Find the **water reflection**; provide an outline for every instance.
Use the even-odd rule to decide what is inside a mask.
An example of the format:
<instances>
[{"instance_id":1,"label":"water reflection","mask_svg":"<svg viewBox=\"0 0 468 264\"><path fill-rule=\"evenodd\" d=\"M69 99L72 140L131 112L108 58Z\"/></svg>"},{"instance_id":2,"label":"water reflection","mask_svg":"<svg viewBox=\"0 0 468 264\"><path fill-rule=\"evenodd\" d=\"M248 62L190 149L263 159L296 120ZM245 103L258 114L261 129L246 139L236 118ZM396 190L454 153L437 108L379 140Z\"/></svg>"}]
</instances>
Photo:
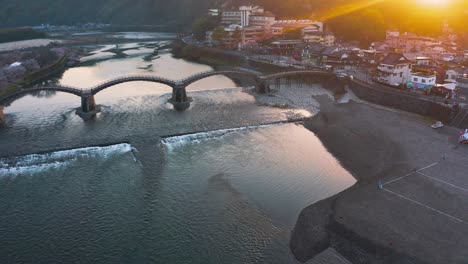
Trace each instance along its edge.
<instances>
[{"instance_id":1,"label":"water reflection","mask_svg":"<svg viewBox=\"0 0 468 264\"><path fill-rule=\"evenodd\" d=\"M68 69L61 75L51 79L41 84L55 84L72 86L86 89L115 78L130 75L155 75L176 80L181 79L197 73L214 70L209 66L174 58L169 54L163 54L150 61L145 61L144 57L153 53L154 49L145 47L150 47L167 44L167 42L153 42L151 43L130 43L119 46L119 48L138 48L126 52L135 53L125 58L115 58L115 54L106 51L116 46L113 45L105 45L93 52L94 54L84 58L85 63L80 64L80 66ZM27 95L15 101L4 110L6 114L27 111L34 111L39 108L54 106L59 107L75 108L80 106L79 98L73 95L59 92L40 92L33 94ZM171 93L173 89L163 84L144 82L131 82L114 86L99 93L95 97L98 104L108 104L123 98L148 95L161 95ZM211 90L238 87L232 80L224 76L214 76L195 83L188 87L189 91Z\"/></svg>"}]
</instances>

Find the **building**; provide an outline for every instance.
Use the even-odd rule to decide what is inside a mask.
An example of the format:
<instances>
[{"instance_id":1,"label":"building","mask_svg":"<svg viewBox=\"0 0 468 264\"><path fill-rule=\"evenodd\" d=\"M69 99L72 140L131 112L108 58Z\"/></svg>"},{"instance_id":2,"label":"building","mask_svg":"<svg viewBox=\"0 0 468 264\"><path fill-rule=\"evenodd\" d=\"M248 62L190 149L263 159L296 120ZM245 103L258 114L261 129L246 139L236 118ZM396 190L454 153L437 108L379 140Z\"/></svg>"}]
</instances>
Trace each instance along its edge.
<instances>
[{"instance_id":1,"label":"building","mask_svg":"<svg viewBox=\"0 0 468 264\"><path fill-rule=\"evenodd\" d=\"M218 9L208 9L207 15L209 16L213 16L215 17L219 16L220 12L220 10Z\"/></svg>"},{"instance_id":2,"label":"building","mask_svg":"<svg viewBox=\"0 0 468 264\"><path fill-rule=\"evenodd\" d=\"M302 31L303 36L303 40L307 43L318 43L322 44L326 46L333 46L335 42L335 37L333 33L329 32L324 32L326 33L315 31L317 32L306 32Z\"/></svg>"},{"instance_id":3,"label":"building","mask_svg":"<svg viewBox=\"0 0 468 264\"><path fill-rule=\"evenodd\" d=\"M276 20L274 15L270 12L267 11L260 15L251 15L249 25L254 26L261 26L268 27L274 24Z\"/></svg>"},{"instance_id":4,"label":"building","mask_svg":"<svg viewBox=\"0 0 468 264\"><path fill-rule=\"evenodd\" d=\"M456 84L457 88L464 89L464 90L468 90L468 74L464 74L459 76L458 76L456 80Z\"/></svg>"},{"instance_id":5,"label":"building","mask_svg":"<svg viewBox=\"0 0 468 264\"><path fill-rule=\"evenodd\" d=\"M277 20L272 26L271 24L271 28L273 35L282 35L288 32L297 30L301 31L301 35L304 35L303 34L302 30L305 28L315 24L316 22L309 20ZM314 32L318 29L314 27ZM322 31L318 31L316 32L320 32Z\"/></svg>"},{"instance_id":6,"label":"building","mask_svg":"<svg viewBox=\"0 0 468 264\"><path fill-rule=\"evenodd\" d=\"M278 40L271 43L273 50L276 54L285 55L292 55L301 50L305 47L305 43L301 40Z\"/></svg>"},{"instance_id":7,"label":"building","mask_svg":"<svg viewBox=\"0 0 468 264\"><path fill-rule=\"evenodd\" d=\"M340 49L336 46L331 46L329 47L324 47L326 48L322 50L320 56L320 60L323 64L332 63L336 62L337 58L334 54L338 52L339 50Z\"/></svg>"},{"instance_id":8,"label":"building","mask_svg":"<svg viewBox=\"0 0 468 264\"><path fill-rule=\"evenodd\" d=\"M269 12L265 12L264 8L257 6L239 6L238 10L234 10L226 11L222 12L221 23L224 25L228 25L235 24L240 25L244 27L251 25L270 25L274 23L275 19L274 15Z\"/></svg>"},{"instance_id":9,"label":"building","mask_svg":"<svg viewBox=\"0 0 468 264\"><path fill-rule=\"evenodd\" d=\"M411 74L411 78L407 83L407 87L409 88L420 89L429 90L433 88L436 84L436 75L435 73L421 72L412 72Z\"/></svg>"},{"instance_id":10,"label":"building","mask_svg":"<svg viewBox=\"0 0 468 264\"><path fill-rule=\"evenodd\" d=\"M411 70L412 66L410 61L400 53L390 53L382 60L378 66L377 76L374 78L378 82L393 86L398 86L402 84L406 84L410 80L411 76Z\"/></svg>"},{"instance_id":11,"label":"building","mask_svg":"<svg viewBox=\"0 0 468 264\"><path fill-rule=\"evenodd\" d=\"M303 59L317 61L319 60L321 53L326 47L322 44L318 43L308 43L304 49L302 50L302 54L301 54Z\"/></svg>"},{"instance_id":12,"label":"building","mask_svg":"<svg viewBox=\"0 0 468 264\"><path fill-rule=\"evenodd\" d=\"M323 28L324 28L323 22L319 22L315 21L317 22L312 22L311 24L307 26L302 29L302 33L305 34L313 32L323 32Z\"/></svg>"},{"instance_id":13,"label":"building","mask_svg":"<svg viewBox=\"0 0 468 264\"><path fill-rule=\"evenodd\" d=\"M270 36L270 32L267 28L260 26L251 26L247 27L243 27L241 30L242 34L242 44L254 43L260 40L268 38Z\"/></svg>"},{"instance_id":14,"label":"building","mask_svg":"<svg viewBox=\"0 0 468 264\"><path fill-rule=\"evenodd\" d=\"M448 70L447 69L445 76L445 82L454 83L456 82L458 77L460 76L464 73L462 68L452 68Z\"/></svg>"},{"instance_id":15,"label":"building","mask_svg":"<svg viewBox=\"0 0 468 264\"><path fill-rule=\"evenodd\" d=\"M358 55L361 59L362 62L369 64L376 64L380 61L384 59L385 57L382 53L376 50L359 50L359 55Z\"/></svg>"}]
</instances>

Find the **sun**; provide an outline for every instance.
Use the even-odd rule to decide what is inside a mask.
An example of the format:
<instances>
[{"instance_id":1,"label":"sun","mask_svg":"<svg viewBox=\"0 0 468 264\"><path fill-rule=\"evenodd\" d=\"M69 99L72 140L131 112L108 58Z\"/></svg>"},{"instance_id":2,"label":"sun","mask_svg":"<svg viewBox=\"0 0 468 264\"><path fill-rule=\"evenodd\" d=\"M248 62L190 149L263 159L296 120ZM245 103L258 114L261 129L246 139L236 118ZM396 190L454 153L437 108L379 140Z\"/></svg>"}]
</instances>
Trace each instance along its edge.
<instances>
[{"instance_id":1,"label":"sun","mask_svg":"<svg viewBox=\"0 0 468 264\"><path fill-rule=\"evenodd\" d=\"M420 5L431 6L445 6L449 4L453 0L416 0Z\"/></svg>"}]
</instances>

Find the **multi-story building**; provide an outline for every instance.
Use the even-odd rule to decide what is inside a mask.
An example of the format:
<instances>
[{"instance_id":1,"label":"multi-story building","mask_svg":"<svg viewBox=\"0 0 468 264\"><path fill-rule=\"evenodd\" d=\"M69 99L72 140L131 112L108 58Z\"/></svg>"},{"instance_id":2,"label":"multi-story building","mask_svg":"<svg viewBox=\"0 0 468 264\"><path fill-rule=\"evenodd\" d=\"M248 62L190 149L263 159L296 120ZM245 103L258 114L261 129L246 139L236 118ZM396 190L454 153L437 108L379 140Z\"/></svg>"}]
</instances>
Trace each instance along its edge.
<instances>
[{"instance_id":1,"label":"multi-story building","mask_svg":"<svg viewBox=\"0 0 468 264\"><path fill-rule=\"evenodd\" d=\"M251 15L249 25L254 26L262 26L267 27L273 25L275 22L275 16L270 12L267 11L260 15Z\"/></svg>"},{"instance_id":2,"label":"multi-story building","mask_svg":"<svg viewBox=\"0 0 468 264\"><path fill-rule=\"evenodd\" d=\"M236 10L226 11L222 12L221 23L225 25L235 24L240 25L244 27L248 26L252 23L253 25L266 24L273 24L275 19L273 15L269 12L265 13L264 8L257 6L241 6Z\"/></svg>"},{"instance_id":3,"label":"multi-story building","mask_svg":"<svg viewBox=\"0 0 468 264\"><path fill-rule=\"evenodd\" d=\"M378 66L377 76L375 78L376 81L389 85L398 86L402 84L406 84L411 78L411 70L412 66L410 61L400 53L390 53L382 60Z\"/></svg>"},{"instance_id":4,"label":"multi-story building","mask_svg":"<svg viewBox=\"0 0 468 264\"><path fill-rule=\"evenodd\" d=\"M309 32L305 34L303 34L303 40L307 43L318 43L322 44L326 46L333 46L335 42L335 37L333 33L329 32L324 32L326 33L320 32Z\"/></svg>"}]
</instances>

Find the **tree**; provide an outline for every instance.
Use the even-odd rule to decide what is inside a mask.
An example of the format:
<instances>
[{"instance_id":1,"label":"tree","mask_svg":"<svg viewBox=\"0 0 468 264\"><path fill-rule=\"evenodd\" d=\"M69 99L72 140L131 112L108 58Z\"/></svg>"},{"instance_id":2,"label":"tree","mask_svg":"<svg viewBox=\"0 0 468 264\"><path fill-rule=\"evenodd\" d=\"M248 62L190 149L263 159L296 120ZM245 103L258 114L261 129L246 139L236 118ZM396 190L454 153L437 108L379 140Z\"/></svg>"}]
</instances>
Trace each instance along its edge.
<instances>
[{"instance_id":1,"label":"tree","mask_svg":"<svg viewBox=\"0 0 468 264\"><path fill-rule=\"evenodd\" d=\"M208 21L205 16L194 20L192 24L192 31L194 35L194 37L198 40L202 40L205 38L205 34L207 30Z\"/></svg>"},{"instance_id":2,"label":"tree","mask_svg":"<svg viewBox=\"0 0 468 264\"><path fill-rule=\"evenodd\" d=\"M357 12L335 18L329 21L329 25L334 32L345 40L348 41L356 40L361 42L361 46L368 47L372 42L384 39L386 27L385 20L381 11L377 9L370 8Z\"/></svg>"},{"instance_id":3,"label":"tree","mask_svg":"<svg viewBox=\"0 0 468 264\"><path fill-rule=\"evenodd\" d=\"M292 28L294 29L290 29L286 30L286 31L284 35L286 39L302 39L302 30L299 28Z\"/></svg>"},{"instance_id":4,"label":"tree","mask_svg":"<svg viewBox=\"0 0 468 264\"><path fill-rule=\"evenodd\" d=\"M212 30L219 24L219 18L210 16L209 17L203 16L205 17L200 17L194 20L192 24L192 32L193 32L196 39L200 41L205 39L206 33L207 31Z\"/></svg>"},{"instance_id":5,"label":"tree","mask_svg":"<svg viewBox=\"0 0 468 264\"><path fill-rule=\"evenodd\" d=\"M220 26L221 27L217 27L213 32L213 33L212 37L214 41L220 43L222 47L225 40L228 35L228 32L225 31L224 27Z\"/></svg>"},{"instance_id":6,"label":"tree","mask_svg":"<svg viewBox=\"0 0 468 264\"><path fill-rule=\"evenodd\" d=\"M242 31L238 28L236 28L232 35L232 39L235 44L238 45L242 40Z\"/></svg>"}]
</instances>

